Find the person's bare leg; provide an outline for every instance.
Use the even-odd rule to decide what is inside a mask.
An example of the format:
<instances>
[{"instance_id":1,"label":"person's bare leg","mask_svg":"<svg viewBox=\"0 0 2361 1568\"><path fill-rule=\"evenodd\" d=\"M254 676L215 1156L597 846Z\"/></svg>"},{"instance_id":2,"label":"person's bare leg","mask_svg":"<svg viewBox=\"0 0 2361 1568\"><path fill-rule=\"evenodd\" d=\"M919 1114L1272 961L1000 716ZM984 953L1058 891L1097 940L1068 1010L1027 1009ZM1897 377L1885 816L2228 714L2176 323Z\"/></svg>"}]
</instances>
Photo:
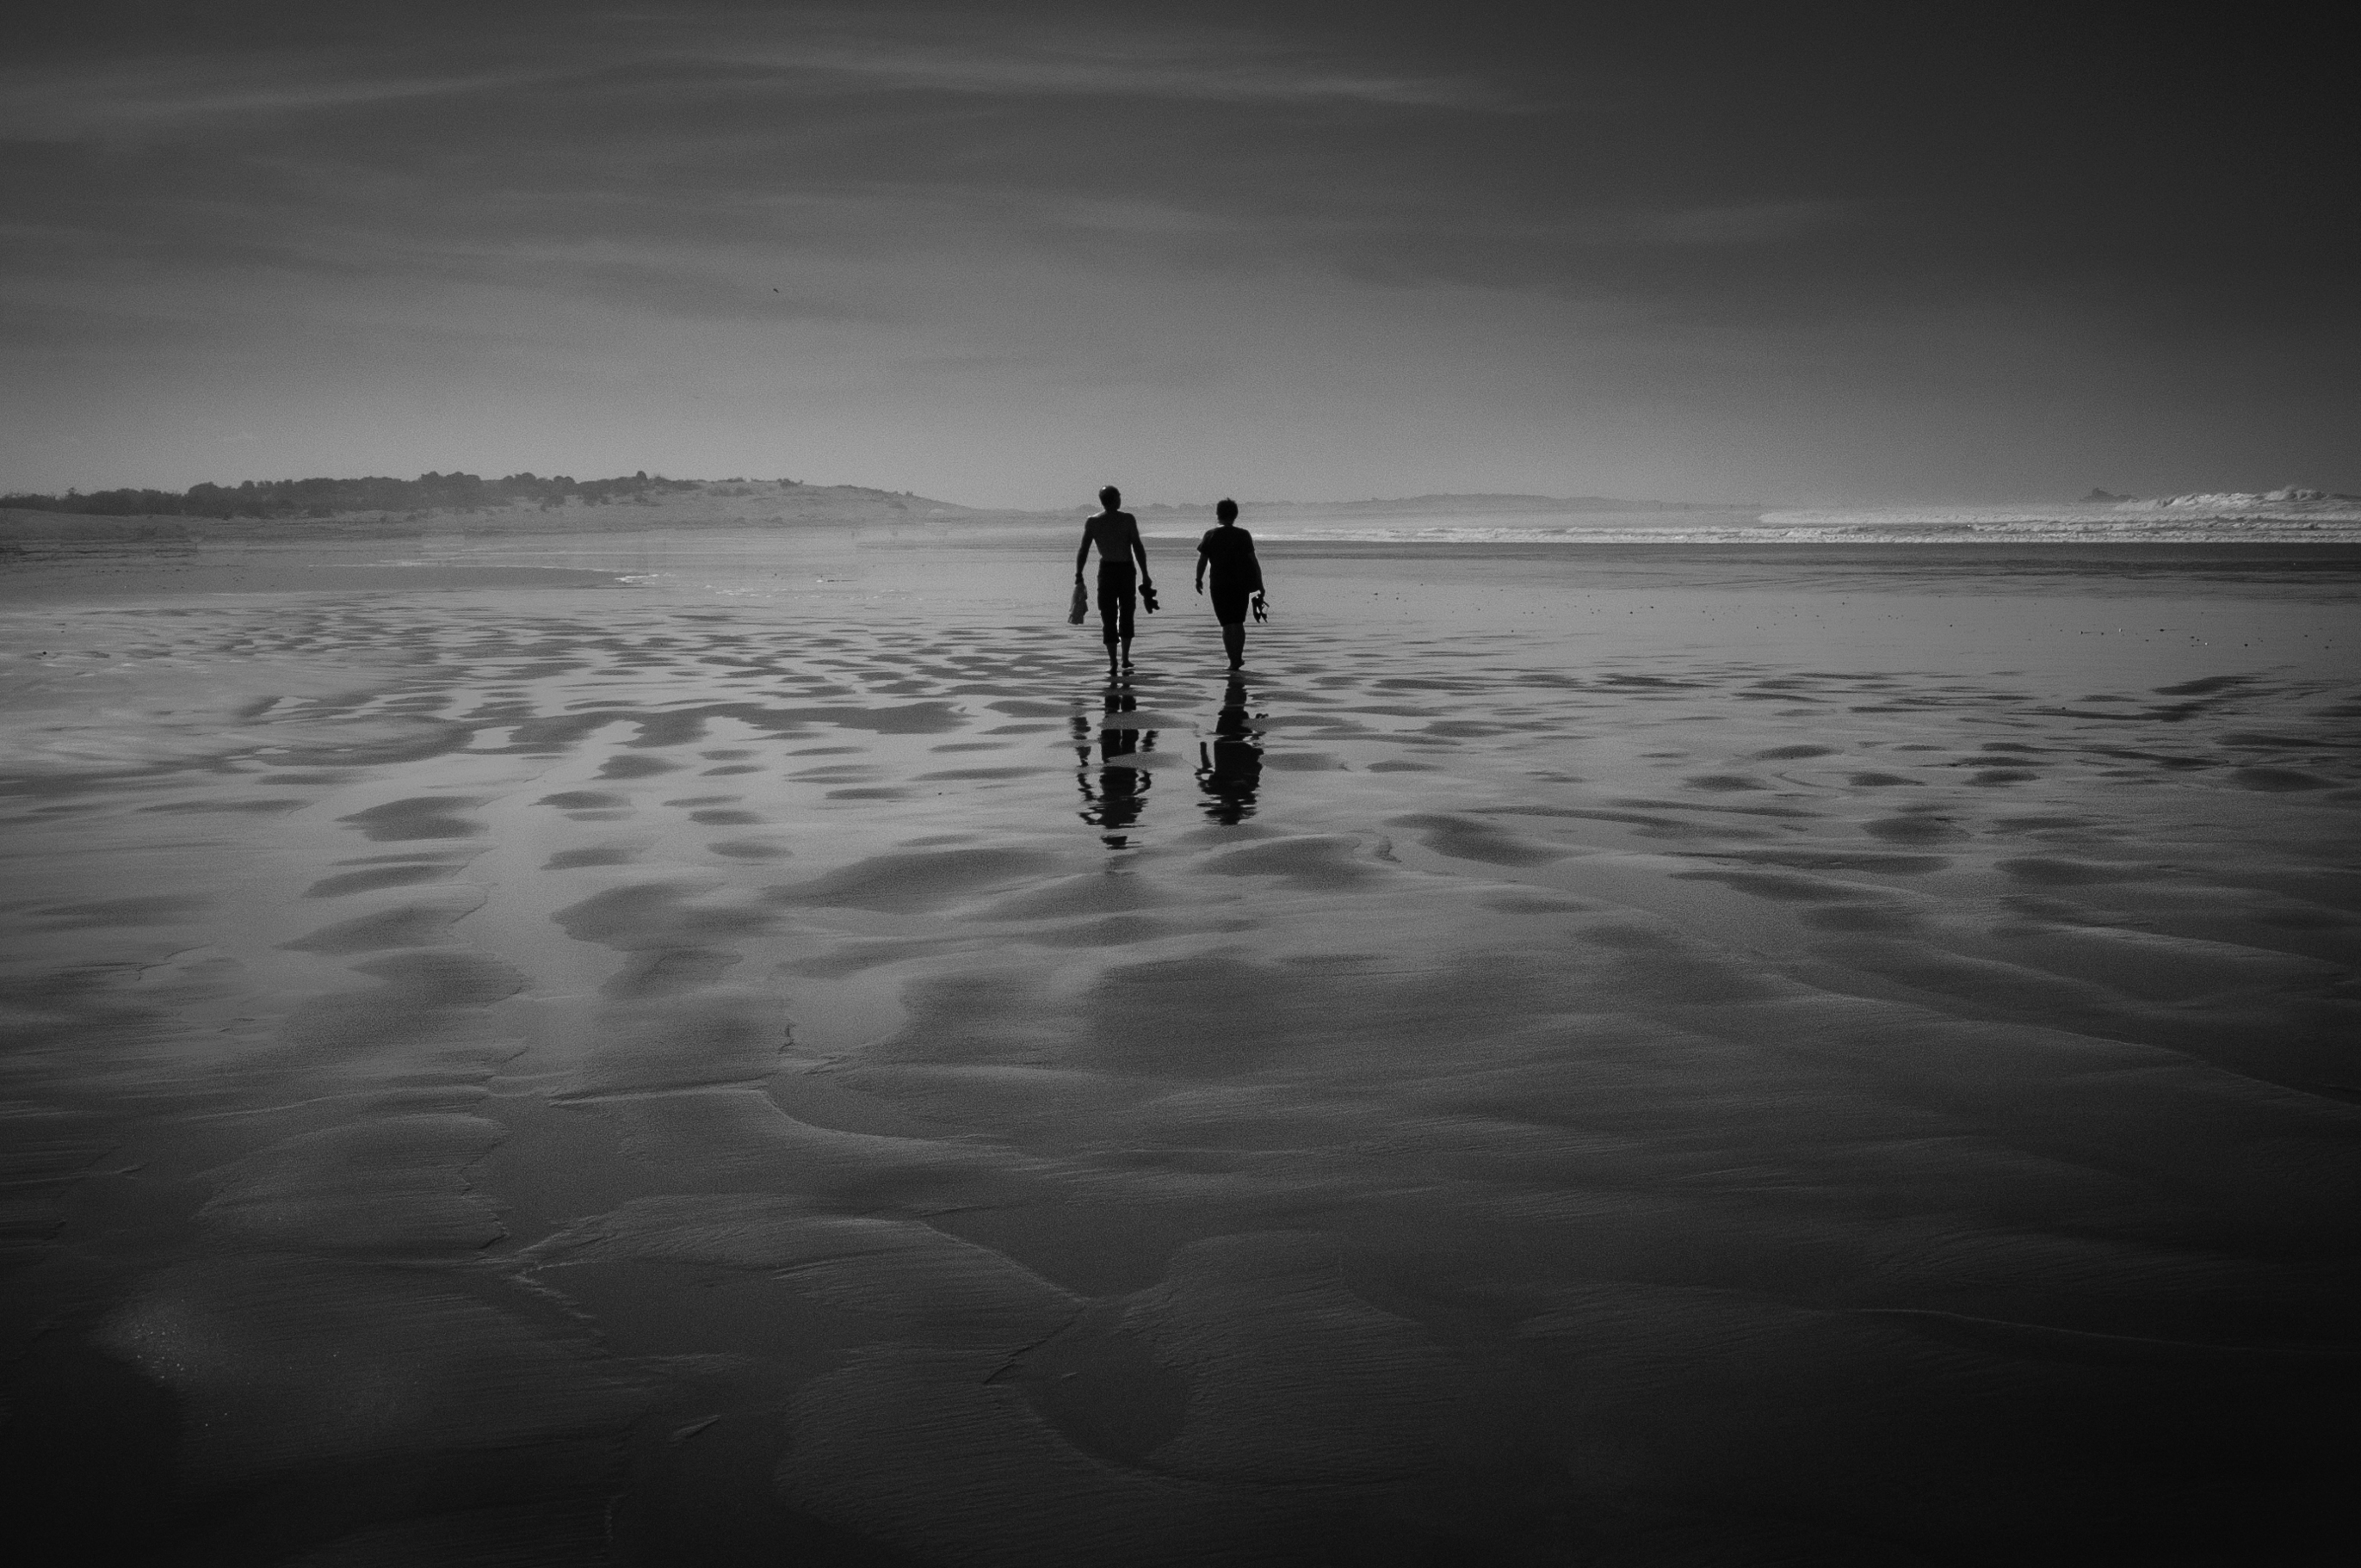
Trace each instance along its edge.
<instances>
[{"instance_id":1,"label":"person's bare leg","mask_svg":"<svg viewBox=\"0 0 2361 1568\"><path fill-rule=\"evenodd\" d=\"M1223 624L1222 629L1223 641L1230 667L1234 669L1242 667L1245 641L1245 628L1243 622L1233 624Z\"/></svg>"}]
</instances>

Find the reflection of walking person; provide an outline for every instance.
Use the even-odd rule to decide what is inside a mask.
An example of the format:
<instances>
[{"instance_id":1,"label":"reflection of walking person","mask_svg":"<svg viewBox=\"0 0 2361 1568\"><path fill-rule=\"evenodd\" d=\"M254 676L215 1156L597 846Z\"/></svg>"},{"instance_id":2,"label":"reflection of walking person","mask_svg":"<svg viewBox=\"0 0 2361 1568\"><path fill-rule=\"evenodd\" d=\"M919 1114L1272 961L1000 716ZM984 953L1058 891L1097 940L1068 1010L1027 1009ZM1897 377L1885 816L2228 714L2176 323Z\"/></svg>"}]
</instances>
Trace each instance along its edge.
<instances>
[{"instance_id":1,"label":"reflection of walking person","mask_svg":"<svg viewBox=\"0 0 2361 1568\"><path fill-rule=\"evenodd\" d=\"M1111 848L1126 848L1128 840L1122 831L1136 822L1144 808L1151 779L1146 755L1156 751L1157 731L1137 729L1121 717L1137 711L1137 700L1127 686L1107 690L1104 726L1098 733L1099 761L1095 789L1093 784L1090 722L1078 715L1073 720L1077 764L1077 784L1084 803L1081 815L1083 820L1103 829L1103 840Z\"/></svg>"},{"instance_id":2,"label":"reflection of walking person","mask_svg":"<svg viewBox=\"0 0 2361 1568\"><path fill-rule=\"evenodd\" d=\"M1216 507L1217 526L1207 532L1200 543L1196 576L1196 591L1204 592L1209 567L1211 572L1213 602L1231 670L1242 668L1245 640L1245 621L1250 604L1258 620L1266 618L1264 586L1252 538L1248 532L1236 526L1237 508L1235 501L1224 498Z\"/></svg>"},{"instance_id":3,"label":"reflection of walking person","mask_svg":"<svg viewBox=\"0 0 2361 1568\"><path fill-rule=\"evenodd\" d=\"M1262 753L1247 707L1248 694L1242 676L1233 675L1229 679L1210 745L1201 741L1197 782L1207 798L1204 809L1213 821L1232 826L1253 814L1262 770Z\"/></svg>"},{"instance_id":4,"label":"reflection of walking person","mask_svg":"<svg viewBox=\"0 0 2361 1568\"><path fill-rule=\"evenodd\" d=\"M1151 611L1155 607L1152 581L1148 573L1147 556L1135 518L1119 509L1121 498L1118 488L1109 485L1098 493L1104 510L1086 521L1076 564L1075 581L1080 586L1093 544L1097 543L1101 560L1097 578L1097 594L1111 675L1120 667L1129 668L1137 595L1145 590Z\"/></svg>"}]
</instances>

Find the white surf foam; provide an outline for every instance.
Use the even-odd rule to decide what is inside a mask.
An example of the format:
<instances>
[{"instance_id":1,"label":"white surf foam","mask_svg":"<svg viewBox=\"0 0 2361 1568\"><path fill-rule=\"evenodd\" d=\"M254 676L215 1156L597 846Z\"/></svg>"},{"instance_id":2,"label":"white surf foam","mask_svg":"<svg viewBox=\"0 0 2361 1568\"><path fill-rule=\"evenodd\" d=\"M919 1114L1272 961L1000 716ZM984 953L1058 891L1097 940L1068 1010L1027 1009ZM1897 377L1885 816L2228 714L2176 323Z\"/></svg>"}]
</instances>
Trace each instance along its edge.
<instances>
[{"instance_id":1,"label":"white surf foam","mask_svg":"<svg viewBox=\"0 0 2361 1568\"><path fill-rule=\"evenodd\" d=\"M2293 500L2235 494L2122 503L2081 503L2045 507L1936 507L1784 510L1758 513L1626 516L1581 521L1462 518L1349 520L1312 524L1288 522L1253 527L1257 539L1273 542L1408 544L1960 544L2361 543L2361 502L2336 497ZM1194 540L1178 533L1150 537Z\"/></svg>"}]
</instances>

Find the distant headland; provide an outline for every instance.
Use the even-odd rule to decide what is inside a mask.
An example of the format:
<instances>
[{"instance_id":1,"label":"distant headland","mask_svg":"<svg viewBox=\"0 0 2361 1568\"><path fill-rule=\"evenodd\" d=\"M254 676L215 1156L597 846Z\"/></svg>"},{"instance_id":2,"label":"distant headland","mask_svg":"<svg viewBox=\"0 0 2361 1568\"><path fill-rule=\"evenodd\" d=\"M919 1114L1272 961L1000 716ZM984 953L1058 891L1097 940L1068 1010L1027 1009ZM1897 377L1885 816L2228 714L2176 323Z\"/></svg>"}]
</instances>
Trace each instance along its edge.
<instances>
[{"instance_id":1,"label":"distant headland","mask_svg":"<svg viewBox=\"0 0 2361 1568\"><path fill-rule=\"evenodd\" d=\"M673 479L642 470L626 477L587 480L522 472L494 480L462 472L427 472L410 481L385 477L249 480L232 487L204 482L178 492L149 488L121 488L85 493L70 489L62 495L16 493L0 497L0 507L95 516L174 516L220 519L325 519L373 512L416 521L435 513L478 512L528 507L549 512L572 505L649 504L690 491L730 498L752 496L755 487L904 505L945 506L903 494L851 486L813 487L790 478L769 481Z\"/></svg>"}]
</instances>

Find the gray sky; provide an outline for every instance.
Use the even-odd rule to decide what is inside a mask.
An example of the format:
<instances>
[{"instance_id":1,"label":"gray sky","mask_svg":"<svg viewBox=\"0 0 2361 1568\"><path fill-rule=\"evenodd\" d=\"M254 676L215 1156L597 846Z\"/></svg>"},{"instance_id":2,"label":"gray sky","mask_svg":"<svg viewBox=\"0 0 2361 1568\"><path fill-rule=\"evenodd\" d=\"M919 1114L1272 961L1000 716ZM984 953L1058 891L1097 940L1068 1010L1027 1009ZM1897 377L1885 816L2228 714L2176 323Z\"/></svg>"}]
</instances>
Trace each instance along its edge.
<instances>
[{"instance_id":1,"label":"gray sky","mask_svg":"<svg viewBox=\"0 0 2361 1568\"><path fill-rule=\"evenodd\" d=\"M1471 489L1798 501L2010 499L2307 484L2361 492L2361 237L2349 104L2326 41L2257 13L2176 31L2177 11L2124 5L994 5L465 4L367 6L222 2L207 7L75 5L19 33L0 72L0 488L439 470L772 476L878 485L988 506L1081 503L1110 477L1137 500L1357 497Z\"/></svg>"}]
</instances>

